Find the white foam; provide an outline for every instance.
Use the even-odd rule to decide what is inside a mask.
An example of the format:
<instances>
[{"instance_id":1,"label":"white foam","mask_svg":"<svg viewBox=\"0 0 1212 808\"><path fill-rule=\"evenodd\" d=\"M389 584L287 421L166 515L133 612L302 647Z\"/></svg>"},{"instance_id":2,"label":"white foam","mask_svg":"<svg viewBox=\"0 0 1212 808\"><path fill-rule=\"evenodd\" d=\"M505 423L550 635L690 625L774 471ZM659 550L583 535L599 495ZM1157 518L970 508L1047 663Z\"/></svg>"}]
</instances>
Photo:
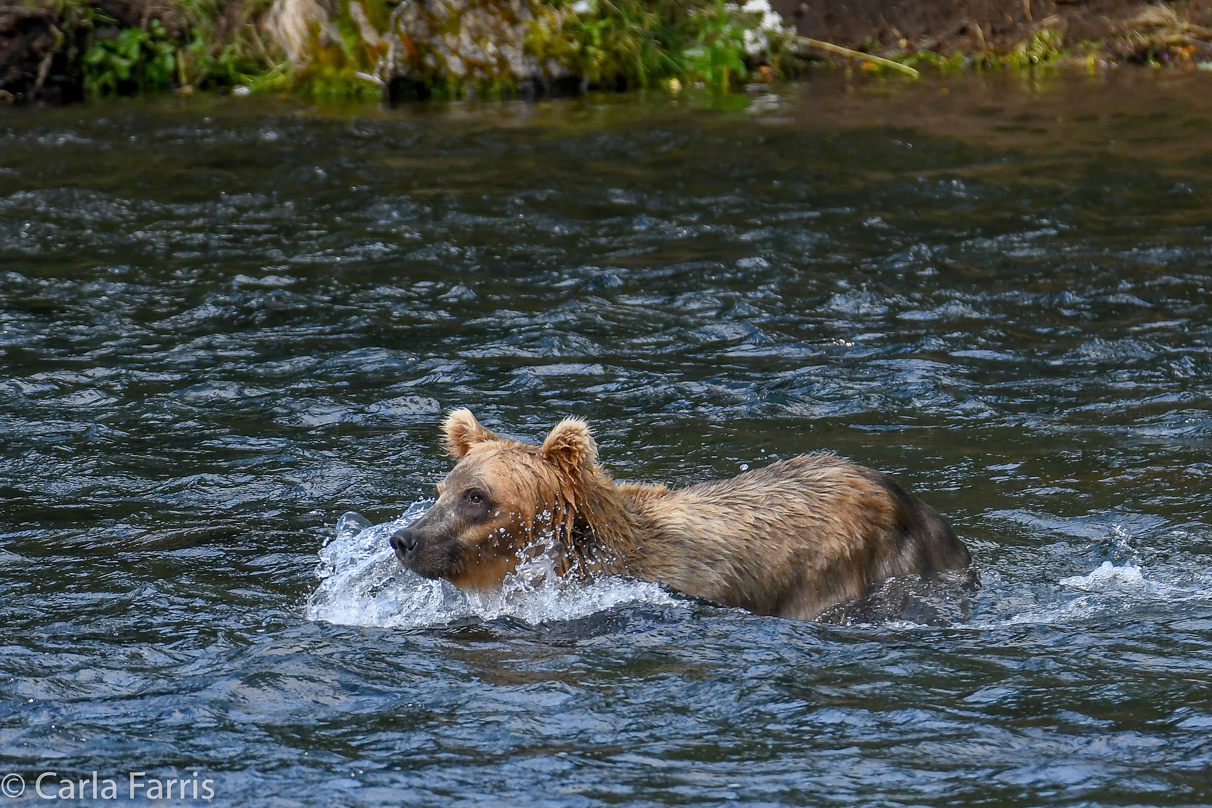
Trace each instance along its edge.
<instances>
[{"instance_id":1,"label":"white foam","mask_svg":"<svg viewBox=\"0 0 1212 808\"><path fill-rule=\"evenodd\" d=\"M577 619L625 604L636 603L671 605L679 602L657 585L618 577L608 577L585 582L552 576L550 560L543 556L520 564L517 573L509 575L499 589L482 593L465 593L447 582L428 580L400 566L388 541L393 533L417 520L433 502L426 499L413 504L400 518L374 526L356 514L346 514L338 521L336 537L321 549L317 575L322 582L310 597L305 611L308 619L344 625L413 628L442 626L464 619L494 620L507 616L530 624Z\"/></svg>"},{"instance_id":2,"label":"white foam","mask_svg":"<svg viewBox=\"0 0 1212 808\"><path fill-rule=\"evenodd\" d=\"M1128 564L1121 566L1115 566L1109 561L1104 561L1101 566L1087 575L1067 577L1060 580L1059 584L1090 592L1121 592L1146 593L1157 586L1146 580L1139 566Z\"/></svg>"},{"instance_id":3,"label":"white foam","mask_svg":"<svg viewBox=\"0 0 1212 808\"><path fill-rule=\"evenodd\" d=\"M1054 625L1083 621L1104 613L1129 611L1158 604L1177 604L1196 601L1205 602L1212 599L1208 570L1182 573L1168 567L1150 571L1134 563L1117 564L1106 561L1089 573L1061 578L1057 583L1061 589L1055 591L1056 601L1027 609L1021 609L1022 592L1010 597L1005 605L1015 610L1003 620L983 620L970 625L974 628L995 628L1001 625ZM1081 592L1079 596L1070 598L1065 595L1065 588ZM1000 576L990 576L990 582L1000 583Z\"/></svg>"}]
</instances>

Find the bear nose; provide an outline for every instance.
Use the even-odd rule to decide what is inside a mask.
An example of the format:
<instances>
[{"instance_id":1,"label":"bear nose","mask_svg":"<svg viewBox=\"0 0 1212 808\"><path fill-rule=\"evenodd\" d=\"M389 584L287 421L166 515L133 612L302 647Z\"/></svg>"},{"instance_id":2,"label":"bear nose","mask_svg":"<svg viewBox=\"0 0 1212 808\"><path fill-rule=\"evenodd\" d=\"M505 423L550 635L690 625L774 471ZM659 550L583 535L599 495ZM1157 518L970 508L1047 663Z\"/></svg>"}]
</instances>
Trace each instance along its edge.
<instances>
[{"instance_id":1,"label":"bear nose","mask_svg":"<svg viewBox=\"0 0 1212 808\"><path fill-rule=\"evenodd\" d=\"M416 535L409 528L404 528L391 535L390 544L398 556L402 556L406 553L411 552L416 549L418 542Z\"/></svg>"}]
</instances>

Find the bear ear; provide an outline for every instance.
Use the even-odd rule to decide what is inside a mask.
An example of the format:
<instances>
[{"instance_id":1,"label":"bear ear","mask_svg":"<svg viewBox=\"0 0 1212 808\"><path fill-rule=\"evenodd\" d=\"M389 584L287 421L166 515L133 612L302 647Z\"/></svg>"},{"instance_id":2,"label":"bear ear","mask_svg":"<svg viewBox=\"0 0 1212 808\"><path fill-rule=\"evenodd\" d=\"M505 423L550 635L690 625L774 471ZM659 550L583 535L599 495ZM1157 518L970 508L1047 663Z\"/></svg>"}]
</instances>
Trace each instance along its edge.
<instances>
[{"instance_id":1,"label":"bear ear","mask_svg":"<svg viewBox=\"0 0 1212 808\"><path fill-rule=\"evenodd\" d=\"M543 459L555 465L570 476L579 476L580 471L596 463L598 455L598 447L586 422L579 418L567 418L559 423L546 438L539 452Z\"/></svg>"},{"instance_id":2,"label":"bear ear","mask_svg":"<svg viewBox=\"0 0 1212 808\"><path fill-rule=\"evenodd\" d=\"M484 441L499 440L498 436L494 433L481 425L470 411L466 408L459 408L452 411L445 420L443 426L447 451L456 460L460 459L465 456L474 444Z\"/></svg>"}]
</instances>

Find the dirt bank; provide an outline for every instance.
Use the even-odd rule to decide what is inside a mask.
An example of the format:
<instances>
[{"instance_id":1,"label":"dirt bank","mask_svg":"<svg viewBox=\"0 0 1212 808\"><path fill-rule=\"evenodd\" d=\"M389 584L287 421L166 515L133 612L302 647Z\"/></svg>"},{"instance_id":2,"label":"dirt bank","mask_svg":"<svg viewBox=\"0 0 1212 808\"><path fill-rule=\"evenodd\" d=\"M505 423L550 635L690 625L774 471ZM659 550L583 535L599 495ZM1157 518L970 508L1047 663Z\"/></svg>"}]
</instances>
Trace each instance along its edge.
<instances>
[{"instance_id":1,"label":"dirt bank","mask_svg":"<svg viewBox=\"0 0 1212 808\"><path fill-rule=\"evenodd\" d=\"M1147 3L1136 0L917 0L894 2L879 0L848 0L834 3L827 0L771 0L772 7L793 24L801 35L860 50L888 56L927 50L944 56L959 52L968 55L1008 53L1043 29L1059 33L1061 46L1068 49L1088 48L1106 59L1123 62L1169 61L1186 48L1192 61L1212 58L1212 0L1192 0L1170 3Z\"/></svg>"},{"instance_id":2,"label":"dirt bank","mask_svg":"<svg viewBox=\"0 0 1212 808\"><path fill-rule=\"evenodd\" d=\"M72 69L66 47L61 46L66 36L60 27L58 15L50 9L0 6L0 102L17 103L38 99L53 102L67 102L82 96L76 82L69 77Z\"/></svg>"}]
</instances>

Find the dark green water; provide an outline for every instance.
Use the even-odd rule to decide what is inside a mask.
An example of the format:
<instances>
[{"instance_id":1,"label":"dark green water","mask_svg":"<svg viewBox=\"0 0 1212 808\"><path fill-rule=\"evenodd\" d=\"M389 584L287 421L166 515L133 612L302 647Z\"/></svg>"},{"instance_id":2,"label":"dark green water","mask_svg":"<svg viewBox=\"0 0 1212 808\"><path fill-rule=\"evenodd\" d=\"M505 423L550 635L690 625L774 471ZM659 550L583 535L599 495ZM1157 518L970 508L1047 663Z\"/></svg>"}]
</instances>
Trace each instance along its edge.
<instances>
[{"instance_id":1,"label":"dark green water","mask_svg":"<svg viewBox=\"0 0 1212 808\"><path fill-rule=\"evenodd\" d=\"M33 782L58 795L61 779L113 778L124 802L131 773L209 783L215 805L848 805L1204 805L1212 800L1212 77L1128 72L1100 80L956 81L850 87L824 80L753 98L741 109L637 99L319 111L272 101L195 99L0 113L0 771L27 781L20 805L40 804ZM446 472L437 429L443 410L463 404L504 434L535 440L567 413L591 419L614 476L686 484L802 452L828 448L892 474L950 518L971 547L984 580L965 625L816 625L753 617L623 579L471 600L395 570L380 527L360 534L346 510L382 524L397 519Z\"/></svg>"}]
</instances>

